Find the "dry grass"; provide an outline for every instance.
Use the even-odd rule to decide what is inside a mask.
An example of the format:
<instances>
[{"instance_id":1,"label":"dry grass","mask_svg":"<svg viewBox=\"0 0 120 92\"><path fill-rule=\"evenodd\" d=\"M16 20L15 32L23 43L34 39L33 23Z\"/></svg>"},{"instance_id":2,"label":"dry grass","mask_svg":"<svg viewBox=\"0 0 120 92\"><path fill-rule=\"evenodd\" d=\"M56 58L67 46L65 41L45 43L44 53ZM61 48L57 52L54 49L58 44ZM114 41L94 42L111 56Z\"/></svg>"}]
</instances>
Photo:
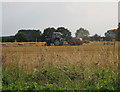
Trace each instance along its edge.
<instances>
[{"instance_id":1,"label":"dry grass","mask_svg":"<svg viewBox=\"0 0 120 92\"><path fill-rule=\"evenodd\" d=\"M116 62L118 58L118 43L117 41L114 48L114 45L104 45L103 46L104 42L91 42L91 43L87 45L73 46L42 46L46 43L37 42L39 43L34 42L30 43L31 42L21 43L15 42L13 43L2 43L0 44L5 44L7 45L2 45L2 65L3 67L7 67L11 66L16 63L20 66L19 67L23 66L24 67L28 70L32 70L38 68L40 68L44 66L48 67L51 64L55 65L53 66L57 66L61 67L67 65L72 66L70 65L74 65L73 64L79 67L82 64L80 63L84 63L87 66L91 66L91 67L95 66L102 67L108 66L112 66L116 65ZM111 43L113 43L112 41Z\"/></svg>"}]
</instances>

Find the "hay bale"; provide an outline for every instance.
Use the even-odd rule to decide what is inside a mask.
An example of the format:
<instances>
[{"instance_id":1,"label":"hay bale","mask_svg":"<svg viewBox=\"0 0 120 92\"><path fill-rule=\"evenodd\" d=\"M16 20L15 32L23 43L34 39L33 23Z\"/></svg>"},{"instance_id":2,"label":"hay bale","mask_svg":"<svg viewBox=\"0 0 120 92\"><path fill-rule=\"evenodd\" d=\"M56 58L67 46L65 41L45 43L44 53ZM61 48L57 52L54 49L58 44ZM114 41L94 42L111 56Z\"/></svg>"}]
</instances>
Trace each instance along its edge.
<instances>
[{"instance_id":1,"label":"hay bale","mask_svg":"<svg viewBox=\"0 0 120 92\"><path fill-rule=\"evenodd\" d=\"M46 42L40 42L41 47L42 46L45 46Z\"/></svg>"},{"instance_id":2,"label":"hay bale","mask_svg":"<svg viewBox=\"0 0 120 92\"><path fill-rule=\"evenodd\" d=\"M18 45L24 45L24 43L18 43Z\"/></svg>"},{"instance_id":3,"label":"hay bale","mask_svg":"<svg viewBox=\"0 0 120 92\"><path fill-rule=\"evenodd\" d=\"M68 42L66 41L65 40L63 44L65 45L68 45Z\"/></svg>"},{"instance_id":4,"label":"hay bale","mask_svg":"<svg viewBox=\"0 0 120 92\"><path fill-rule=\"evenodd\" d=\"M32 43L28 43L31 44L36 44L36 42L30 42Z\"/></svg>"},{"instance_id":5,"label":"hay bale","mask_svg":"<svg viewBox=\"0 0 120 92\"><path fill-rule=\"evenodd\" d=\"M3 46L7 46L7 44L5 43L0 44Z\"/></svg>"}]
</instances>

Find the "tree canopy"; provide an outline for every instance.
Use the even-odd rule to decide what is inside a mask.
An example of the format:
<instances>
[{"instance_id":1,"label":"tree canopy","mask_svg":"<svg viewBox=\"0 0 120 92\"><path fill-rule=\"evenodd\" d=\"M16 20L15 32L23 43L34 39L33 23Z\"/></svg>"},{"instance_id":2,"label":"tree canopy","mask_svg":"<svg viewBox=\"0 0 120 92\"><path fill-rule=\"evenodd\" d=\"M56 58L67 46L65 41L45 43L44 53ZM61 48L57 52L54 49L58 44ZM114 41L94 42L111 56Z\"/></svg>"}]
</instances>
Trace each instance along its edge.
<instances>
[{"instance_id":1,"label":"tree canopy","mask_svg":"<svg viewBox=\"0 0 120 92\"><path fill-rule=\"evenodd\" d=\"M102 37L97 34L96 34L90 37L91 42L92 41L99 41L100 39Z\"/></svg>"},{"instance_id":2,"label":"tree canopy","mask_svg":"<svg viewBox=\"0 0 120 92\"><path fill-rule=\"evenodd\" d=\"M54 31L55 33L56 30L53 26L52 28L48 27L49 28L44 29L44 31L42 35L42 41L45 41L46 38L51 38Z\"/></svg>"},{"instance_id":3,"label":"tree canopy","mask_svg":"<svg viewBox=\"0 0 120 92\"><path fill-rule=\"evenodd\" d=\"M72 37L70 30L66 29L68 28L63 27L59 27L56 29L53 27L49 27L45 29L44 29L42 34L40 30L28 29L27 30L25 29L18 30L18 33L14 35L16 36L10 37L2 37L2 41L7 42L7 41L11 41L12 42L16 40L16 41L20 42L24 42L28 41L30 42L34 42L38 41L36 42L46 41L47 37L49 40L49 38L53 38L52 37L53 32L61 32L63 35L63 39L67 41L68 41L72 38L74 38L74 37ZM75 36L75 38L81 38L84 40L99 41L101 37L102 36L97 35L99 34L92 35L94 36L89 36L90 34L88 30L81 27L81 29L80 27L77 31L76 29ZM104 40L109 41L113 39L113 38L119 41L120 41L120 22L117 29L107 30L109 31L105 32L105 35Z\"/></svg>"},{"instance_id":4,"label":"tree canopy","mask_svg":"<svg viewBox=\"0 0 120 92\"><path fill-rule=\"evenodd\" d=\"M19 32L15 35L15 39L19 42L27 42L28 40L28 39L27 35L21 32Z\"/></svg>"},{"instance_id":5,"label":"tree canopy","mask_svg":"<svg viewBox=\"0 0 120 92\"><path fill-rule=\"evenodd\" d=\"M61 32L63 34L63 38L67 41L71 39L72 38L71 33L69 30L63 27L58 27L56 31L57 32Z\"/></svg>"},{"instance_id":6,"label":"tree canopy","mask_svg":"<svg viewBox=\"0 0 120 92\"><path fill-rule=\"evenodd\" d=\"M48 27L50 28L46 28L43 33L42 38L42 39L44 42L46 38L51 38L54 31L55 32L61 32L63 34L63 38L66 40L68 40L72 38L71 36L71 32L67 29L63 27L59 27L56 29L52 27L53 28Z\"/></svg>"},{"instance_id":7,"label":"tree canopy","mask_svg":"<svg viewBox=\"0 0 120 92\"><path fill-rule=\"evenodd\" d=\"M108 41L112 41L112 39L117 39L117 34L114 32L112 31L116 29L114 29L110 30L109 29L106 33L105 31L105 40Z\"/></svg>"},{"instance_id":8,"label":"tree canopy","mask_svg":"<svg viewBox=\"0 0 120 92\"><path fill-rule=\"evenodd\" d=\"M83 28L79 28L76 32L75 34L76 38L82 38L84 40L88 40L89 32L89 31Z\"/></svg>"},{"instance_id":9,"label":"tree canopy","mask_svg":"<svg viewBox=\"0 0 120 92\"><path fill-rule=\"evenodd\" d=\"M56 29L52 27L51 29L50 27L45 29L44 30L43 35L47 38L53 37L52 36L53 32L57 31L56 30Z\"/></svg>"},{"instance_id":10,"label":"tree canopy","mask_svg":"<svg viewBox=\"0 0 120 92\"><path fill-rule=\"evenodd\" d=\"M36 30L34 34L33 35L35 41L41 41L41 36L42 34L40 30Z\"/></svg>"},{"instance_id":11,"label":"tree canopy","mask_svg":"<svg viewBox=\"0 0 120 92\"><path fill-rule=\"evenodd\" d=\"M33 42L37 41L41 41L41 36L42 34L40 30L36 30L32 29L34 30L27 29L29 30L22 29L18 31L18 33L22 33L26 35L27 36L27 40L31 42L32 41Z\"/></svg>"},{"instance_id":12,"label":"tree canopy","mask_svg":"<svg viewBox=\"0 0 120 92\"><path fill-rule=\"evenodd\" d=\"M119 42L120 40L120 22L117 29L118 30L117 33L117 38L116 38Z\"/></svg>"}]
</instances>

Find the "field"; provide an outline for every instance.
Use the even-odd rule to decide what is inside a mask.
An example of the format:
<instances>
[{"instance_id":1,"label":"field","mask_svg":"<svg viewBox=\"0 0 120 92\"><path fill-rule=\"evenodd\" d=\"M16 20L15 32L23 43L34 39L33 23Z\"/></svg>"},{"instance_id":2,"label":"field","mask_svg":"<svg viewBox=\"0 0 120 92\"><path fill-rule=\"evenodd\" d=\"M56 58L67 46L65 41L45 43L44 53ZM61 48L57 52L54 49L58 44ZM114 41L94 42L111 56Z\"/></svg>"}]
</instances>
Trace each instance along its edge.
<instances>
[{"instance_id":1,"label":"field","mask_svg":"<svg viewBox=\"0 0 120 92\"><path fill-rule=\"evenodd\" d=\"M67 45L63 46L44 46L44 43L40 42L23 42L21 43L16 42L12 43L1 43L2 51L2 89L5 90L117 90L119 89L118 74L118 41L117 43L116 41L114 46L114 42L106 42L110 44L104 46L104 42L92 42L88 44L84 44L79 46L71 46Z\"/></svg>"}]
</instances>

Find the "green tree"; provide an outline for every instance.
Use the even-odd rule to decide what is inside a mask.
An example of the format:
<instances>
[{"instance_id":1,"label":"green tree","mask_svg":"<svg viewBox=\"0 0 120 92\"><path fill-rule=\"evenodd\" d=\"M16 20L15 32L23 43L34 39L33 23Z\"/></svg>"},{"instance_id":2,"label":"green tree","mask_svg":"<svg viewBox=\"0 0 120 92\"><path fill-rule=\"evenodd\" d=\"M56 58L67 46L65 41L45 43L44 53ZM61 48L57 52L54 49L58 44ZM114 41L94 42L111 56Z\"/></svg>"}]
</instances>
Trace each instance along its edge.
<instances>
[{"instance_id":1,"label":"green tree","mask_svg":"<svg viewBox=\"0 0 120 92\"><path fill-rule=\"evenodd\" d=\"M22 29L17 32L19 33L20 32L26 35L28 39L28 41L33 42L37 41L41 41L41 31L40 30L36 30L32 29L34 30L29 29L25 30L27 29Z\"/></svg>"},{"instance_id":2,"label":"green tree","mask_svg":"<svg viewBox=\"0 0 120 92\"><path fill-rule=\"evenodd\" d=\"M79 28L76 32L75 34L76 38L82 38L84 40L88 40L89 39L88 35L89 37L89 31L83 28Z\"/></svg>"},{"instance_id":3,"label":"green tree","mask_svg":"<svg viewBox=\"0 0 120 92\"><path fill-rule=\"evenodd\" d=\"M116 39L117 38L117 34L114 32L113 31L117 29L112 30L114 29L110 30L108 30L105 34L105 40L108 41L112 41L112 39Z\"/></svg>"},{"instance_id":4,"label":"green tree","mask_svg":"<svg viewBox=\"0 0 120 92\"><path fill-rule=\"evenodd\" d=\"M51 29L50 27L45 29L44 30L44 31L42 35L42 41L45 41L46 38L51 38L54 31L55 33L56 29L52 27Z\"/></svg>"},{"instance_id":5,"label":"green tree","mask_svg":"<svg viewBox=\"0 0 120 92\"><path fill-rule=\"evenodd\" d=\"M56 31L57 32L61 32L63 34L63 38L67 41L71 39L72 38L71 33L69 30L63 27L58 27Z\"/></svg>"},{"instance_id":6,"label":"green tree","mask_svg":"<svg viewBox=\"0 0 120 92\"><path fill-rule=\"evenodd\" d=\"M27 42L28 40L28 39L27 35L21 32L19 32L15 35L15 39L19 42Z\"/></svg>"},{"instance_id":7,"label":"green tree","mask_svg":"<svg viewBox=\"0 0 120 92\"><path fill-rule=\"evenodd\" d=\"M39 41L41 41L41 35L42 35L40 30L36 30L34 34L34 38L36 42Z\"/></svg>"},{"instance_id":8,"label":"green tree","mask_svg":"<svg viewBox=\"0 0 120 92\"><path fill-rule=\"evenodd\" d=\"M117 31L118 30L116 34L117 34L117 36L116 40L119 41L120 41L120 22L118 25Z\"/></svg>"},{"instance_id":9,"label":"green tree","mask_svg":"<svg viewBox=\"0 0 120 92\"><path fill-rule=\"evenodd\" d=\"M94 41L99 41L101 37L102 36L100 36L97 34L94 35L90 37L92 38L89 40Z\"/></svg>"}]
</instances>

